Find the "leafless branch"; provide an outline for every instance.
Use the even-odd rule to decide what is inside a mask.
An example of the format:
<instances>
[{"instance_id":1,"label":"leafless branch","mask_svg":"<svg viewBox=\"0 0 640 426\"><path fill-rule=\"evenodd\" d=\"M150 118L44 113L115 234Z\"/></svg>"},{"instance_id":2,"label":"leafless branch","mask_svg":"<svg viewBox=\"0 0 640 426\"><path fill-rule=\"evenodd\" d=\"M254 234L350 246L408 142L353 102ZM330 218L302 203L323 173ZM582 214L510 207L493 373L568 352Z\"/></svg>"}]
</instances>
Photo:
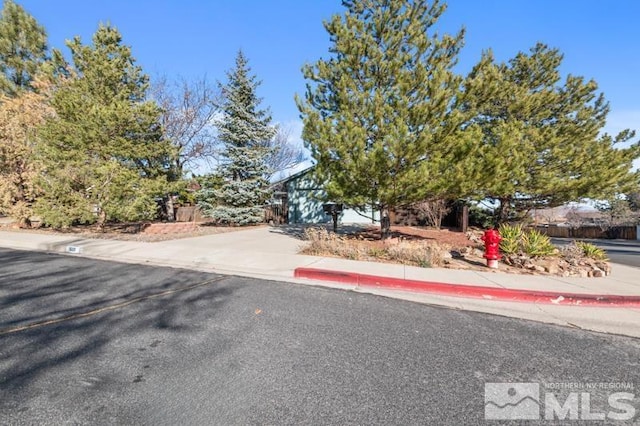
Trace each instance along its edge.
<instances>
[{"instance_id":1,"label":"leafless branch","mask_svg":"<svg viewBox=\"0 0 640 426\"><path fill-rule=\"evenodd\" d=\"M420 218L425 220L427 224L436 228L440 229L444 216L449 213L451 209L448 202L443 199L434 199L432 200L427 200L414 204L414 207L417 211Z\"/></svg>"},{"instance_id":2,"label":"leafless branch","mask_svg":"<svg viewBox=\"0 0 640 426\"><path fill-rule=\"evenodd\" d=\"M274 172L280 171L286 169L307 159L306 152L303 148L290 140L292 129L287 126L278 126L276 135L270 141L266 142L266 147L271 148L271 153L267 159L268 167Z\"/></svg>"},{"instance_id":3,"label":"leafless branch","mask_svg":"<svg viewBox=\"0 0 640 426\"><path fill-rule=\"evenodd\" d=\"M182 77L170 82L166 76L160 76L152 86L151 91L152 97L162 109L162 123L165 135L177 149L173 162L178 174L182 175L186 168L191 167L200 161L211 162L215 159L217 151L217 144L213 122L214 117L218 109L220 92L214 85L210 84L205 76L195 80L188 80Z\"/></svg>"}]
</instances>

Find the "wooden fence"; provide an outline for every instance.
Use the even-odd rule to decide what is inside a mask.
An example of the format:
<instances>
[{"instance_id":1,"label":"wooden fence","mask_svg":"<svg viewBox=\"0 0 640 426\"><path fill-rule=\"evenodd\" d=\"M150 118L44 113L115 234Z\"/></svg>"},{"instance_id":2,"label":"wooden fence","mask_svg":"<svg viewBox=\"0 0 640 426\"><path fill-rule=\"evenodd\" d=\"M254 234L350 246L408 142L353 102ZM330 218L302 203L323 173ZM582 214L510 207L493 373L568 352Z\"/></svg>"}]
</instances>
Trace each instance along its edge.
<instances>
[{"instance_id":1,"label":"wooden fence","mask_svg":"<svg viewBox=\"0 0 640 426\"><path fill-rule=\"evenodd\" d=\"M200 209L196 206L182 206L175 209L175 220L178 222L203 222L208 220L202 216Z\"/></svg>"},{"instance_id":2,"label":"wooden fence","mask_svg":"<svg viewBox=\"0 0 640 426\"><path fill-rule=\"evenodd\" d=\"M287 213L286 206L279 204L271 204L273 205L265 206L264 210L265 216L265 220L264 218L265 223L284 224L288 222L287 217Z\"/></svg>"},{"instance_id":3,"label":"wooden fence","mask_svg":"<svg viewBox=\"0 0 640 426\"><path fill-rule=\"evenodd\" d=\"M613 227L603 230L602 228L593 226L573 228L569 227L549 226L539 226L534 228L549 237L568 238L601 239L616 239L637 240L637 226L627 226Z\"/></svg>"},{"instance_id":4,"label":"wooden fence","mask_svg":"<svg viewBox=\"0 0 640 426\"><path fill-rule=\"evenodd\" d=\"M175 222L205 222L210 219L204 217L197 206L182 206L175 209ZM265 213L265 222L267 223L282 224L287 223L287 212L285 206L274 204L265 207L264 211Z\"/></svg>"}]
</instances>

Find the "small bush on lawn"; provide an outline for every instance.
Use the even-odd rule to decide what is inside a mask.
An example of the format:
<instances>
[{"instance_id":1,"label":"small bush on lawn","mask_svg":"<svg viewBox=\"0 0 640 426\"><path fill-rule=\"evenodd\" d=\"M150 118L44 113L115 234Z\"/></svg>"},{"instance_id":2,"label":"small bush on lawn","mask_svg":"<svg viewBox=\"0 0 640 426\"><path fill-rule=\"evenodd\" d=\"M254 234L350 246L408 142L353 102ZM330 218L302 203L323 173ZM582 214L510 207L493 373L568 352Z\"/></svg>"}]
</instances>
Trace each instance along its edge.
<instances>
[{"instance_id":1,"label":"small bush on lawn","mask_svg":"<svg viewBox=\"0 0 640 426\"><path fill-rule=\"evenodd\" d=\"M607 253L602 249L590 243L586 242L578 241L574 241L575 246L579 248L584 256L595 260L608 261Z\"/></svg>"}]
</instances>

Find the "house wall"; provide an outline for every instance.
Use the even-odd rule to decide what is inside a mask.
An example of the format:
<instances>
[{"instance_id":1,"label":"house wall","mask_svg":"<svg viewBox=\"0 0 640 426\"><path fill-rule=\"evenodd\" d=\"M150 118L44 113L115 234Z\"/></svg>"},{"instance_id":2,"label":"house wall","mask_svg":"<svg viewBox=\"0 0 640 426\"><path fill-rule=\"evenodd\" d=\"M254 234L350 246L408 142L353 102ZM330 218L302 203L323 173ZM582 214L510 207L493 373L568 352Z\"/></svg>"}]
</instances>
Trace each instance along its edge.
<instances>
[{"instance_id":1,"label":"house wall","mask_svg":"<svg viewBox=\"0 0 640 426\"><path fill-rule=\"evenodd\" d=\"M331 216L324 213L323 208L323 198L326 194L323 188L317 186L313 180L310 173L306 173L291 179L287 184L288 218L290 224L299 224L330 223L332 220ZM353 209L346 209L339 215L339 223L372 223L371 216L371 210L370 208L364 213L367 217L360 214ZM377 221L379 218L379 213L375 212L374 217Z\"/></svg>"}]
</instances>

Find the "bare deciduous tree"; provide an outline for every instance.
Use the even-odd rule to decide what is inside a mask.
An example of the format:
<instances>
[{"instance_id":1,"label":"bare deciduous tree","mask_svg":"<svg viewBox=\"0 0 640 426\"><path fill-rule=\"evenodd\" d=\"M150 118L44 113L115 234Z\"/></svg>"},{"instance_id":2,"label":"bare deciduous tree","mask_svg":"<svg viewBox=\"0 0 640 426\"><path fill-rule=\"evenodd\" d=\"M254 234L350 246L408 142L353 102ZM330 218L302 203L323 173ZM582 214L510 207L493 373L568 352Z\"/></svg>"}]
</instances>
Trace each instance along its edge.
<instances>
[{"instance_id":1,"label":"bare deciduous tree","mask_svg":"<svg viewBox=\"0 0 640 426\"><path fill-rule=\"evenodd\" d=\"M172 143L176 149L173 160L173 164L177 177L181 177L188 167L194 167L198 161L212 162L216 158L217 145L213 120L220 103L220 90L209 83L206 76L191 81L181 77L174 81L169 81L165 75L157 78L151 89L152 97L162 109L162 123L165 135Z\"/></svg>"},{"instance_id":2,"label":"bare deciduous tree","mask_svg":"<svg viewBox=\"0 0 640 426\"><path fill-rule=\"evenodd\" d=\"M442 199L434 199L432 200L427 200L420 202L414 204L414 207L417 211L420 218L426 221L428 225L435 227L436 229L440 229L444 216L450 212L451 208L446 200Z\"/></svg>"},{"instance_id":3,"label":"bare deciduous tree","mask_svg":"<svg viewBox=\"0 0 640 426\"><path fill-rule=\"evenodd\" d=\"M307 158L305 150L291 141L292 128L288 126L278 126L276 135L270 140L265 142L265 147L270 148L271 153L266 160L268 166L272 173L284 170L303 161Z\"/></svg>"},{"instance_id":4,"label":"bare deciduous tree","mask_svg":"<svg viewBox=\"0 0 640 426\"><path fill-rule=\"evenodd\" d=\"M565 215L567 224L572 228L578 228L586 224L586 220L580 213L579 209L575 207L571 207Z\"/></svg>"}]
</instances>

